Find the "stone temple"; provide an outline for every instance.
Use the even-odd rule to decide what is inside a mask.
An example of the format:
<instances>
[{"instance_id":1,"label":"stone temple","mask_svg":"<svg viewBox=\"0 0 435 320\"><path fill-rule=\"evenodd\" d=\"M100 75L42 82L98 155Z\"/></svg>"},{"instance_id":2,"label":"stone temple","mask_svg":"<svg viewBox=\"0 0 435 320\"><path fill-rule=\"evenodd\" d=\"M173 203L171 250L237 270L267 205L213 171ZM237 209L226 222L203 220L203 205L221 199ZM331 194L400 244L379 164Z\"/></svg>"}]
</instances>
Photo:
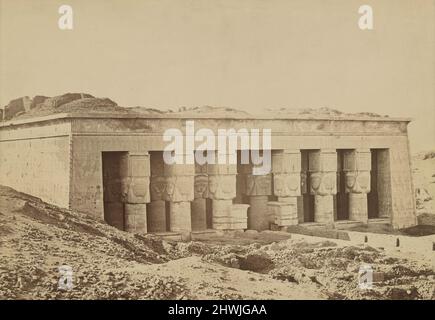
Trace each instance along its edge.
<instances>
[{"instance_id":1,"label":"stone temple","mask_svg":"<svg viewBox=\"0 0 435 320\"><path fill-rule=\"evenodd\" d=\"M123 230L142 233L179 234L205 230L279 229L296 225L335 227L341 223L356 222L363 224L379 221L387 222L397 229L416 225L416 220L407 131L408 119L370 116L362 114L354 116L270 113L263 116L252 116L241 113L148 113L122 112L108 108L105 113L65 108L49 114L40 113L30 117L5 118L6 107L0 127L0 183L40 198L49 203L87 213ZM167 143L161 139L166 128L177 128L183 131L187 120L195 120L195 128L208 128L212 130L250 128L271 128L272 172L264 175L252 175L252 164L237 164L183 164L167 165L163 160L163 151ZM81 100L92 98L80 96Z\"/></svg>"}]
</instances>

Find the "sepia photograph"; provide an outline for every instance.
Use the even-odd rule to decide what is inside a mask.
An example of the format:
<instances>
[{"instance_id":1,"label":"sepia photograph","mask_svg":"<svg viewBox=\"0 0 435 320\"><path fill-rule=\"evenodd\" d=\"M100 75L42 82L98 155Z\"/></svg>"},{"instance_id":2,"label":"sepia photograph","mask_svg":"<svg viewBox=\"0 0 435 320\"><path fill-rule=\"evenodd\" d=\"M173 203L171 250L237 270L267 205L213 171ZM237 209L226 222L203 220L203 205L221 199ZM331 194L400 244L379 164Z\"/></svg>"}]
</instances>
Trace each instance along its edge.
<instances>
[{"instance_id":1,"label":"sepia photograph","mask_svg":"<svg viewBox=\"0 0 435 320\"><path fill-rule=\"evenodd\" d=\"M245 317L280 318L270 303L278 299L285 306L295 300L435 300L435 0L0 0L0 300L122 300L161 301L157 315L174 318Z\"/></svg>"}]
</instances>

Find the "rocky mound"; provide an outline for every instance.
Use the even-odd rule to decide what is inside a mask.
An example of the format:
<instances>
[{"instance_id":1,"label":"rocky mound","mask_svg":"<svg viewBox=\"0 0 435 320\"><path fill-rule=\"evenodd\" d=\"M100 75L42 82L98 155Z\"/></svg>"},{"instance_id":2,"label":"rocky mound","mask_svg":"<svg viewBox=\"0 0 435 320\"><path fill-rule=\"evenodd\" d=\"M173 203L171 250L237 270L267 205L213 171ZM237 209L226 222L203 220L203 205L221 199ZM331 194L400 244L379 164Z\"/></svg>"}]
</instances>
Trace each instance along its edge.
<instances>
[{"instance_id":1,"label":"rocky mound","mask_svg":"<svg viewBox=\"0 0 435 320\"><path fill-rule=\"evenodd\" d=\"M96 113L129 113L128 109L119 106L113 101L107 98L97 98L89 94L77 93L68 93L56 97L36 96L32 99L28 97L24 97L17 99L11 101L8 105L4 107L2 118L4 121L14 119L19 119L49 115L59 113L79 113L83 112Z\"/></svg>"},{"instance_id":2,"label":"rocky mound","mask_svg":"<svg viewBox=\"0 0 435 320\"><path fill-rule=\"evenodd\" d=\"M364 117L374 117L372 118L389 117L386 115L383 116L375 113L366 112L354 113L348 113L342 112L338 110L326 107L322 107L318 108L270 108L266 109L264 115L275 115L279 117L284 116L282 117L295 116L324 116L341 118Z\"/></svg>"},{"instance_id":3,"label":"rocky mound","mask_svg":"<svg viewBox=\"0 0 435 320\"><path fill-rule=\"evenodd\" d=\"M388 117L366 112L352 114L342 112L338 110L325 107L319 108L301 108L297 109L285 108L269 108L259 112L249 113L245 111L232 108L211 106L189 107L182 107L177 110L150 108L138 106L134 107L122 107L113 101L107 98L98 98L86 93L67 93L62 95L54 97L50 97L39 95L33 98L25 97L12 100L2 109L0 109L0 121L50 115L57 113L109 113L132 114L159 115L173 115L187 117L195 117L199 116L208 117L217 117L228 118L235 117L240 118L252 116L265 117L273 116L279 118L302 116L314 117L319 116L325 116L337 118L370 117L378 118L381 117Z\"/></svg>"}]
</instances>

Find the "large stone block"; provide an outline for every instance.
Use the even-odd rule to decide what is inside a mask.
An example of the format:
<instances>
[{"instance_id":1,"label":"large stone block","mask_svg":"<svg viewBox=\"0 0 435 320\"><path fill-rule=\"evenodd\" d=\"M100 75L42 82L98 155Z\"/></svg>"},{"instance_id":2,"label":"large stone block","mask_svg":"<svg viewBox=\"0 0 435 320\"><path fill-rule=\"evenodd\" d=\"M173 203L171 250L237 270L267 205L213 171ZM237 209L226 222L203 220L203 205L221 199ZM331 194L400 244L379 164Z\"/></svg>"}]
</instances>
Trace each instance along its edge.
<instances>
[{"instance_id":1,"label":"large stone block","mask_svg":"<svg viewBox=\"0 0 435 320\"><path fill-rule=\"evenodd\" d=\"M281 227L282 226L298 225L297 204L297 197L289 197L289 202L283 202L271 201L267 203L269 211L269 214L273 220L274 224L275 224Z\"/></svg>"},{"instance_id":2,"label":"large stone block","mask_svg":"<svg viewBox=\"0 0 435 320\"><path fill-rule=\"evenodd\" d=\"M247 212L249 205L243 204L232 204L232 200L213 200L212 211L212 220L213 228L219 230L239 230L247 228Z\"/></svg>"}]
</instances>

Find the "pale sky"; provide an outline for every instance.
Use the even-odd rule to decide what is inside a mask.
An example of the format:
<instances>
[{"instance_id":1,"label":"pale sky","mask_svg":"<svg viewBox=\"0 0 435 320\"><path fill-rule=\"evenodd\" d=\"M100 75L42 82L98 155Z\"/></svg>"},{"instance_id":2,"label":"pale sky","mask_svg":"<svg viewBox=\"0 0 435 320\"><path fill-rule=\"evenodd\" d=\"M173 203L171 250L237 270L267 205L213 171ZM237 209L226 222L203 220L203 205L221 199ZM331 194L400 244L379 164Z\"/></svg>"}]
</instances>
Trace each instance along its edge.
<instances>
[{"instance_id":1,"label":"pale sky","mask_svg":"<svg viewBox=\"0 0 435 320\"><path fill-rule=\"evenodd\" d=\"M0 105L4 106L10 100L24 95L33 96L39 94L53 96L68 92L86 92L101 97L108 97L125 106L141 106L161 108L176 108L183 106L216 105L255 111L271 107L330 107L346 112L364 111L415 118L410 127L411 148L413 152L435 148L435 0L184 0L0 0ZM74 31L61 31L58 27L58 9L61 4L71 4L74 14ZM358 7L364 4L372 5L374 13L374 30L364 32L358 28Z\"/></svg>"}]
</instances>

